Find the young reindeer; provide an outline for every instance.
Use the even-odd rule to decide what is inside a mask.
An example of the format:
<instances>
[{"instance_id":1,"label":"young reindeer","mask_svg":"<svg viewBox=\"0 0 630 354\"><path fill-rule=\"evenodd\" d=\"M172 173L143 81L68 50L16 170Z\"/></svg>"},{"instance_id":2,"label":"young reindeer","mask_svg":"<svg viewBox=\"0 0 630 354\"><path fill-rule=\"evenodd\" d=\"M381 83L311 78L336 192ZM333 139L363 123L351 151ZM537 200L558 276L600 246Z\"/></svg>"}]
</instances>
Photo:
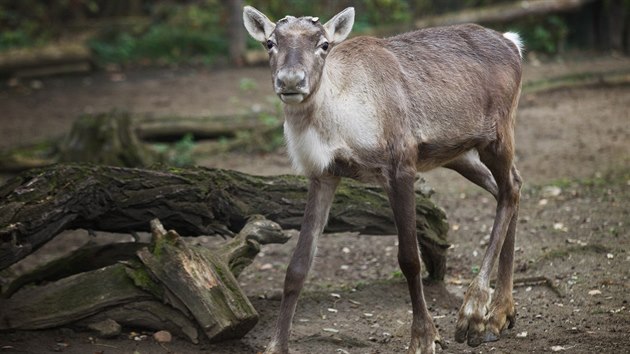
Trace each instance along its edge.
<instances>
[{"instance_id":1,"label":"young reindeer","mask_svg":"<svg viewBox=\"0 0 630 354\"><path fill-rule=\"evenodd\" d=\"M515 309L512 292L513 254L521 181L514 163L514 124L521 83L521 41L516 33L501 33L472 24L419 30L385 39L358 37L343 42L351 30L354 20L354 8L347 8L322 25L316 17L286 17L274 23L253 7L246 6L243 13L245 26L251 36L265 46L269 53L273 88L282 101L285 115L284 132L289 154L295 168L310 179L306 208L297 246L288 267L277 328L265 353L288 353L288 339L298 297L313 261L317 239L324 229L335 190L342 176L377 182L384 187L393 210L399 240L398 261L409 287L413 312L409 353L435 353L435 343L443 344L425 304L421 279L421 267L416 236L414 180L417 171L425 171L441 166L454 170L492 194L497 200L496 215L489 244L479 273L469 287L458 315L455 338L472 346L498 339L500 332L515 322ZM496 290L491 300L489 278L497 257L499 261Z\"/></svg>"}]
</instances>

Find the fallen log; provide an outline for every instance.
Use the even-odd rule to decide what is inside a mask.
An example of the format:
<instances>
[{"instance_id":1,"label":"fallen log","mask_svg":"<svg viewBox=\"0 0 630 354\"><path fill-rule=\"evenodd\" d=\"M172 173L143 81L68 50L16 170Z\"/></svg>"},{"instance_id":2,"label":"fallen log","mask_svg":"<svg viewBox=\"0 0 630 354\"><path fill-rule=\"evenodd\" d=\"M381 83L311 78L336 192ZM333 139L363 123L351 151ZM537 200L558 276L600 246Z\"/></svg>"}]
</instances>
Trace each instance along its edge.
<instances>
[{"instance_id":1,"label":"fallen log","mask_svg":"<svg viewBox=\"0 0 630 354\"><path fill-rule=\"evenodd\" d=\"M20 274L7 282L0 292L1 298L9 298L18 290L28 284L37 284L54 281L80 273L102 268L119 262L134 259L138 251L148 245L140 242L119 242L93 246L89 244L59 258L38 266L27 273ZM243 269L251 263L260 250L260 245L285 243L289 238L282 231L280 226L267 220L258 214L250 217L247 223L237 236L217 249L216 253L223 263L227 264L231 273L237 278Z\"/></svg>"},{"instance_id":2,"label":"fallen log","mask_svg":"<svg viewBox=\"0 0 630 354\"><path fill-rule=\"evenodd\" d=\"M528 16L547 14L574 10L596 0L523 0L509 3L463 10L446 14L419 19L415 23L416 28L424 28L436 26L442 26L466 23L502 23L511 21Z\"/></svg>"},{"instance_id":3,"label":"fallen log","mask_svg":"<svg viewBox=\"0 0 630 354\"><path fill-rule=\"evenodd\" d=\"M75 274L92 270L108 266L122 260L128 260L134 258L137 251L147 245L137 242L123 242L96 246L82 247L59 259L55 259L13 279L2 289L1 294L3 298L9 298L19 289L28 284L37 284L47 281L55 281Z\"/></svg>"},{"instance_id":4,"label":"fallen log","mask_svg":"<svg viewBox=\"0 0 630 354\"><path fill-rule=\"evenodd\" d=\"M152 116L138 116L134 117L134 125L139 138L146 141L175 141L180 139L187 134L191 134L197 139L207 139L225 137L235 137L237 132L258 130L282 125L280 120L271 122L260 119L261 114L251 114L224 116L192 117Z\"/></svg>"},{"instance_id":5,"label":"fallen log","mask_svg":"<svg viewBox=\"0 0 630 354\"><path fill-rule=\"evenodd\" d=\"M3 310L0 316L0 330L19 329L40 329L61 326L95 314L110 307L137 301L143 301L153 299L152 295L135 286L131 278L127 275L125 266L121 264L116 264L93 271L77 274L52 283L19 291L12 297L6 300L0 300L0 304Z\"/></svg>"},{"instance_id":6,"label":"fallen log","mask_svg":"<svg viewBox=\"0 0 630 354\"><path fill-rule=\"evenodd\" d=\"M215 234L231 236L243 227L250 215L259 214L278 223L285 229L300 229L307 190L306 179L296 176L257 177L233 171L205 168L154 170L68 164L27 171L0 187L0 269L4 269L32 252L63 230L79 228L124 233L147 230L148 221L157 217L169 228L179 230L182 234L192 236ZM380 189L346 180L339 186L326 229L327 233L350 231L376 235L395 234L396 230L387 199ZM446 238L448 228L443 211L435 206L426 195L416 190L417 231L423 258L432 279L442 279L444 275L446 250L449 245Z\"/></svg>"},{"instance_id":7,"label":"fallen log","mask_svg":"<svg viewBox=\"0 0 630 354\"><path fill-rule=\"evenodd\" d=\"M12 49L0 54L0 74L13 73L14 76L21 77L27 77L65 73L74 72L86 72L91 70L91 52L87 45L81 41L67 42L49 44L41 47Z\"/></svg>"},{"instance_id":8,"label":"fallen log","mask_svg":"<svg viewBox=\"0 0 630 354\"><path fill-rule=\"evenodd\" d=\"M109 252L97 262L87 262L93 266L111 263L98 269L89 269L84 257L71 256L45 265L13 281L9 288L19 290L7 299L1 299L0 330L29 330L65 326L91 327L96 323L111 321L127 326L136 326L157 330L166 329L177 335L184 336L196 344L201 338L200 332L211 341L240 338L254 326L258 319L257 313L239 286L236 277L243 267L251 262L260 249L260 244L283 243L289 239L278 225L260 216L252 217L238 235L226 245L214 250L188 245L172 230L167 232L157 219L151 221L152 235L152 244L131 247L127 244L112 245L119 252ZM78 272L54 281L61 273L42 273L41 269L60 269L59 262L64 260L67 267L63 272L74 270ZM47 281L44 285L25 287L24 277L30 280ZM103 253L86 252L103 256ZM128 249L136 249L132 255Z\"/></svg>"}]
</instances>

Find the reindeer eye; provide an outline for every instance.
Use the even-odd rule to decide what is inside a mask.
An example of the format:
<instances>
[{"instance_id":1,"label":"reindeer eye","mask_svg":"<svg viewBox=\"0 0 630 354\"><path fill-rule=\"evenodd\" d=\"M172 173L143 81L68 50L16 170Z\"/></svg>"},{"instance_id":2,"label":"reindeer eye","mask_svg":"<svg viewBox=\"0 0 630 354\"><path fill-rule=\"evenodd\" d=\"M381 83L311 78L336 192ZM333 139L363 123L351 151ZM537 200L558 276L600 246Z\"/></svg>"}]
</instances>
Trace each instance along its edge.
<instances>
[{"instance_id":1,"label":"reindeer eye","mask_svg":"<svg viewBox=\"0 0 630 354\"><path fill-rule=\"evenodd\" d=\"M266 45L268 49L272 49L273 48L275 44L270 40L268 40L266 44Z\"/></svg>"},{"instance_id":2,"label":"reindeer eye","mask_svg":"<svg viewBox=\"0 0 630 354\"><path fill-rule=\"evenodd\" d=\"M321 46L321 47L325 52L328 49L329 45L329 43L328 42L324 42Z\"/></svg>"}]
</instances>

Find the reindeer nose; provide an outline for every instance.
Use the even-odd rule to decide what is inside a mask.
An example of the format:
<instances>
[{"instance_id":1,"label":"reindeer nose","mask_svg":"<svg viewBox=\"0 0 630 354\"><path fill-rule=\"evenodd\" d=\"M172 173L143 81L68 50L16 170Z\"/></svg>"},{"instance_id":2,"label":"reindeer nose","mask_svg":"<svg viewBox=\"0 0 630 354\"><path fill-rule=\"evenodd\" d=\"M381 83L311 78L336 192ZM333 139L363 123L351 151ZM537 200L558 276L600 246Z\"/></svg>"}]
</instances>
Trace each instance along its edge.
<instances>
[{"instance_id":1,"label":"reindeer nose","mask_svg":"<svg viewBox=\"0 0 630 354\"><path fill-rule=\"evenodd\" d=\"M276 86L283 91L287 92L296 91L303 89L306 84L306 76L304 70L283 70L278 73L276 80Z\"/></svg>"}]
</instances>

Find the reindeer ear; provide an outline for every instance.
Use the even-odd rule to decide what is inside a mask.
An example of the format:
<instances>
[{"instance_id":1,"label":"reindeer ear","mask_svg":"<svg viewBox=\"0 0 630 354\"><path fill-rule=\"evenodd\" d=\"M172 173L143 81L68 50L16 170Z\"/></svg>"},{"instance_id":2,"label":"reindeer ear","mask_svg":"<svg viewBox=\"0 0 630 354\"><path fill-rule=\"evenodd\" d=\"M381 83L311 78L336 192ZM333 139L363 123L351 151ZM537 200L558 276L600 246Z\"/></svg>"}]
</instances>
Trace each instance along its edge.
<instances>
[{"instance_id":1,"label":"reindeer ear","mask_svg":"<svg viewBox=\"0 0 630 354\"><path fill-rule=\"evenodd\" d=\"M245 6L243 12L243 19L244 25L247 30L251 36L256 40L260 42L264 42L268 39L275 28L275 24L271 21L262 13L256 9L250 6Z\"/></svg>"},{"instance_id":2,"label":"reindeer ear","mask_svg":"<svg viewBox=\"0 0 630 354\"><path fill-rule=\"evenodd\" d=\"M349 34L353 26L355 13L353 7L348 7L336 15L323 25L328 35L328 39L329 39L331 43L338 43L344 40Z\"/></svg>"}]
</instances>

